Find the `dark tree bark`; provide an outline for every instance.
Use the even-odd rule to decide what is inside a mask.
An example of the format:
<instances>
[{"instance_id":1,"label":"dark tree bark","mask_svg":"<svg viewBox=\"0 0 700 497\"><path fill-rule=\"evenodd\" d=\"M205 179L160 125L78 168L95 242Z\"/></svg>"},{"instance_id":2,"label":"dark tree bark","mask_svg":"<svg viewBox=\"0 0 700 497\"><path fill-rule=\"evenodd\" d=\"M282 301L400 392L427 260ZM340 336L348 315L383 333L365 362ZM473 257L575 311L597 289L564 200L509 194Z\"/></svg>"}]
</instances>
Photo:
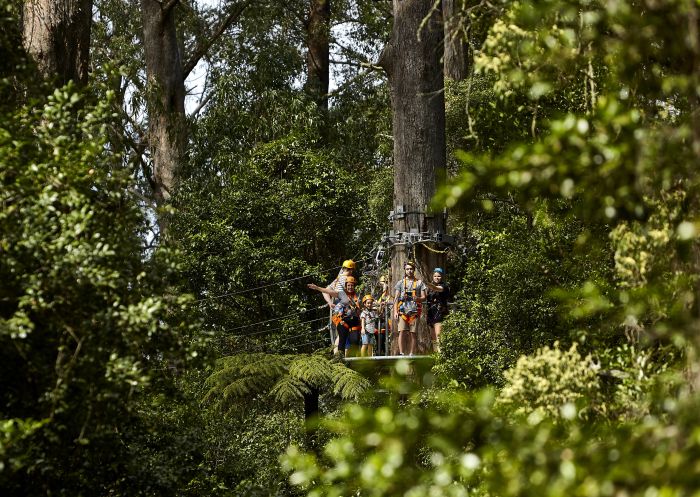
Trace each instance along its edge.
<instances>
[{"instance_id":1,"label":"dark tree bark","mask_svg":"<svg viewBox=\"0 0 700 497\"><path fill-rule=\"evenodd\" d=\"M230 5L226 12L222 11L222 19L212 30L208 37L199 40L188 60L184 61L177 39L175 9L180 0L141 0L141 10L143 22L145 59L148 90L148 142L152 164L151 173L147 175L153 189L156 204L160 207L167 205L177 186L179 173L185 159L188 136L185 112L185 79L211 47L241 15L252 2L245 1ZM158 221L162 234L167 230L167 219L161 214Z\"/></svg>"},{"instance_id":2,"label":"dark tree bark","mask_svg":"<svg viewBox=\"0 0 700 497\"><path fill-rule=\"evenodd\" d=\"M331 0L310 0L308 17L306 22L307 38L307 90L313 97L320 109L328 110L329 72L330 15Z\"/></svg>"},{"instance_id":3,"label":"dark tree bark","mask_svg":"<svg viewBox=\"0 0 700 497\"><path fill-rule=\"evenodd\" d=\"M445 114L443 86L442 47L444 35L440 11L431 10L434 0L393 0L394 24L391 38L380 58L380 64L386 70L391 89L393 119L394 157L394 212L402 210L408 214L395 217L393 227L395 231L408 233L413 229L421 233L445 233L445 219L441 212L431 217L426 211L436 191L436 178L446 170ZM409 257L416 260L418 275L424 279L429 278L433 267L444 264L444 254L439 253L429 244L396 245L392 253L392 279L393 285L403 277L403 263ZM427 326L422 319L418 332L417 351L421 353L430 350ZM428 22L422 24L429 14Z\"/></svg>"},{"instance_id":4,"label":"dark tree bark","mask_svg":"<svg viewBox=\"0 0 700 497\"><path fill-rule=\"evenodd\" d=\"M467 43L460 32L459 25L460 19L454 14L458 13L456 4L459 0L442 0L442 9L444 21L444 74L445 78L457 81L463 80L468 76L469 68L469 58L470 56Z\"/></svg>"},{"instance_id":5,"label":"dark tree bark","mask_svg":"<svg viewBox=\"0 0 700 497\"><path fill-rule=\"evenodd\" d=\"M72 80L81 87L86 84L88 76L90 36L92 23L92 0L26 0L23 9L23 36L25 49L33 57L42 76L48 80L54 80L59 86Z\"/></svg>"},{"instance_id":6,"label":"dark tree bark","mask_svg":"<svg viewBox=\"0 0 700 497\"><path fill-rule=\"evenodd\" d=\"M177 0L162 2L155 0L141 0L144 36L144 50L149 97L148 102L149 121L148 126L148 140L152 162L152 175L151 182L154 192L154 197L158 207L168 203L175 188L179 170L184 160L187 137L184 106L185 92L182 58L177 40L175 20L175 7ZM165 223L159 218L161 229L165 229Z\"/></svg>"},{"instance_id":7,"label":"dark tree bark","mask_svg":"<svg viewBox=\"0 0 700 497\"><path fill-rule=\"evenodd\" d=\"M319 449L318 438L318 427L319 403L320 390L315 387L310 387L310 392L304 394L304 415L307 446L313 451L318 453Z\"/></svg>"}]
</instances>

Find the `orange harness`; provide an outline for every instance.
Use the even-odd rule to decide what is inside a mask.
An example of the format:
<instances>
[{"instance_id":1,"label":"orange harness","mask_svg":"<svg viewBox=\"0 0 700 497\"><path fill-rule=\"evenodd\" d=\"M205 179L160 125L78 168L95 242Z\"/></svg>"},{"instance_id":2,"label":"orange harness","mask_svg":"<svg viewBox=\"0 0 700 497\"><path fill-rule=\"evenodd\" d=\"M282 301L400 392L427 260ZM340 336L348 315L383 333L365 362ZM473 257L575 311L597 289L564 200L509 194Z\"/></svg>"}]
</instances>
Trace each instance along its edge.
<instances>
[{"instance_id":1,"label":"orange harness","mask_svg":"<svg viewBox=\"0 0 700 497\"><path fill-rule=\"evenodd\" d=\"M406 314L401 313L400 316L407 324L411 324L420 317L422 309L422 304L416 301L417 313L410 316L404 315ZM416 293L415 280L412 280L413 285L411 291L411 296L415 301ZM406 290L406 286L407 278L404 278L403 283L404 294L409 293Z\"/></svg>"},{"instance_id":2,"label":"orange harness","mask_svg":"<svg viewBox=\"0 0 700 497\"><path fill-rule=\"evenodd\" d=\"M355 331L355 327L351 328L343 321L342 313L334 313L331 318L332 323L337 326L338 324L342 324L346 328L350 329L351 331ZM354 293L352 296L345 294L352 300L350 305L354 304L357 309L359 306L359 301L356 295ZM361 329L361 327L357 327L357 331Z\"/></svg>"}]
</instances>

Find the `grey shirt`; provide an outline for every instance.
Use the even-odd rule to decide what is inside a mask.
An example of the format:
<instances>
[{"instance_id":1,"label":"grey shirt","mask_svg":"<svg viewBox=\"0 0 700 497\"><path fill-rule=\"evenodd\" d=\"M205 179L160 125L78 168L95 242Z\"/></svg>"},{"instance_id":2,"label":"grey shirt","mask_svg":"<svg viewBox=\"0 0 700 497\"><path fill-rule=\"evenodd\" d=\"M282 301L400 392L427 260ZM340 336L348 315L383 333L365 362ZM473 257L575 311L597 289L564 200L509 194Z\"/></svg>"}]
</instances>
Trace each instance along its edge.
<instances>
[{"instance_id":1,"label":"grey shirt","mask_svg":"<svg viewBox=\"0 0 700 497\"><path fill-rule=\"evenodd\" d=\"M426 287L422 280L403 278L395 285L395 292L399 292L399 298L402 298L406 292L413 293L412 291L415 290L414 297L421 297L426 290Z\"/></svg>"}]
</instances>

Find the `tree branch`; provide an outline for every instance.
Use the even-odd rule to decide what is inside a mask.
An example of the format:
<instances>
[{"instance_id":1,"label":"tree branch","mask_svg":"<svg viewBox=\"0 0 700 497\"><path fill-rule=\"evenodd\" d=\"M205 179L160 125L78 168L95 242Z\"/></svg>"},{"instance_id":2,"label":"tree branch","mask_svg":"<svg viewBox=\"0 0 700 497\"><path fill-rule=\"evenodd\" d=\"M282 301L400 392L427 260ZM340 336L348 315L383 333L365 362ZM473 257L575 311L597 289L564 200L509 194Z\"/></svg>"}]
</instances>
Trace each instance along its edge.
<instances>
[{"instance_id":1,"label":"tree branch","mask_svg":"<svg viewBox=\"0 0 700 497\"><path fill-rule=\"evenodd\" d=\"M209 92L203 99L201 99L198 105L190 115L190 117L195 117L202 109L211 99L213 96L213 92Z\"/></svg>"},{"instance_id":2,"label":"tree branch","mask_svg":"<svg viewBox=\"0 0 700 497\"><path fill-rule=\"evenodd\" d=\"M380 66L367 61L361 61L357 62L353 61L347 61L332 59L330 59L329 62L334 65L342 65L359 68L367 68L375 70L383 70L383 67Z\"/></svg>"},{"instance_id":3,"label":"tree branch","mask_svg":"<svg viewBox=\"0 0 700 497\"><path fill-rule=\"evenodd\" d=\"M377 66L369 66L365 71L359 72L353 77L345 81L334 90L328 93L327 97L331 97L340 93L357 81L368 76L376 71L382 70Z\"/></svg>"},{"instance_id":4,"label":"tree branch","mask_svg":"<svg viewBox=\"0 0 700 497\"><path fill-rule=\"evenodd\" d=\"M166 14L167 14L176 6L179 1L180 0L168 0L165 2L161 2L162 7L162 11Z\"/></svg>"},{"instance_id":5,"label":"tree branch","mask_svg":"<svg viewBox=\"0 0 700 497\"><path fill-rule=\"evenodd\" d=\"M206 54L211 47L232 24L237 21L245 9L250 5L252 0L248 0L234 7L227 17L216 27L209 38L197 44L191 57L183 66L183 80L186 79L191 72L198 63Z\"/></svg>"}]
</instances>

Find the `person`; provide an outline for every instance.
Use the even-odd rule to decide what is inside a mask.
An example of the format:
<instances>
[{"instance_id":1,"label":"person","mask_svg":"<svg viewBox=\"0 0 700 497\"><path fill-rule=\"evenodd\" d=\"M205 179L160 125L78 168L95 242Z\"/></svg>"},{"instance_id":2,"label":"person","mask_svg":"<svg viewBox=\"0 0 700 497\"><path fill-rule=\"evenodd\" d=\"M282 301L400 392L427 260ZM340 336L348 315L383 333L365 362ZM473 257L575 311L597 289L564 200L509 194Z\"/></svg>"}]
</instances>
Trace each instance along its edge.
<instances>
[{"instance_id":1,"label":"person","mask_svg":"<svg viewBox=\"0 0 700 497\"><path fill-rule=\"evenodd\" d=\"M408 345L408 355L415 355L417 325L422 311L422 307L421 303L426 300L426 288L423 282L419 279L415 279L415 263L407 261L404 266L404 278L396 284L394 296L393 318L399 333L399 351L400 355L405 355L406 351L406 347L404 343L407 337Z\"/></svg>"},{"instance_id":2,"label":"person","mask_svg":"<svg viewBox=\"0 0 700 497\"><path fill-rule=\"evenodd\" d=\"M326 288L338 291L344 287L345 281L348 276L353 276L356 264L351 258L343 262L340 270L337 276ZM322 293L323 297L327 304L332 309L334 309L337 303L328 293ZM341 320L340 316L336 313L332 313L331 320L333 326L337 327ZM336 335L334 346L334 353L337 353L339 348L339 337ZM346 350L346 346L344 343L341 350Z\"/></svg>"},{"instance_id":3,"label":"person","mask_svg":"<svg viewBox=\"0 0 700 497\"><path fill-rule=\"evenodd\" d=\"M430 331L431 339L434 352L440 352L439 340L441 332L443 318L448 314L448 300L450 296L450 291L448 285L443 281L445 272L442 267L436 267L433 271L432 282L425 282L428 288L427 299L427 321Z\"/></svg>"},{"instance_id":4,"label":"person","mask_svg":"<svg viewBox=\"0 0 700 497\"><path fill-rule=\"evenodd\" d=\"M348 259L343 262L340 270L338 274L334 280L326 287L338 291L344 287L346 276L354 276L354 271L356 267L356 263L352 259ZM324 299L331 308L335 307L334 306L333 299L330 295L324 293L323 296Z\"/></svg>"},{"instance_id":5,"label":"person","mask_svg":"<svg viewBox=\"0 0 700 497\"><path fill-rule=\"evenodd\" d=\"M391 320L388 316L391 310L391 296L389 288L388 280L386 276L381 276L379 281L382 292L380 296L377 300L378 308L379 325L377 329L377 342L376 349L377 355L386 355L387 342L386 335L390 330Z\"/></svg>"},{"instance_id":6,"label":"person","mask_svg":"<svg viewBox=\"0 0 700 497\"><path fill-rule=\"evenodd\" d=\"M374 299L372 295L368 294L362 298L363 309L360 315L361 327L361 357L368 357L373 355L373 351L376 341L375 335L376 331L376 326L377 314L374 308Z\"/></svg>"},{"instance_id":7,"label":"person","mask_svg":"<svg viewBox=\"0 0 700 497\"><path fill-rule=\"evenodd\" d=\"M338 324L336 326L338 341L338 350L343 350L346 357L355 356L360 343L360 332L361 328L359 316L361 311L357 296L355 293L356 279L352 276L347 276L345 279L344 287L339 290L332 289L327 287L321 287L312 283L307 284L308 288L329 295L338 301L334 306L334 314L339 316Z\"/></svg>"}]
</instances>

